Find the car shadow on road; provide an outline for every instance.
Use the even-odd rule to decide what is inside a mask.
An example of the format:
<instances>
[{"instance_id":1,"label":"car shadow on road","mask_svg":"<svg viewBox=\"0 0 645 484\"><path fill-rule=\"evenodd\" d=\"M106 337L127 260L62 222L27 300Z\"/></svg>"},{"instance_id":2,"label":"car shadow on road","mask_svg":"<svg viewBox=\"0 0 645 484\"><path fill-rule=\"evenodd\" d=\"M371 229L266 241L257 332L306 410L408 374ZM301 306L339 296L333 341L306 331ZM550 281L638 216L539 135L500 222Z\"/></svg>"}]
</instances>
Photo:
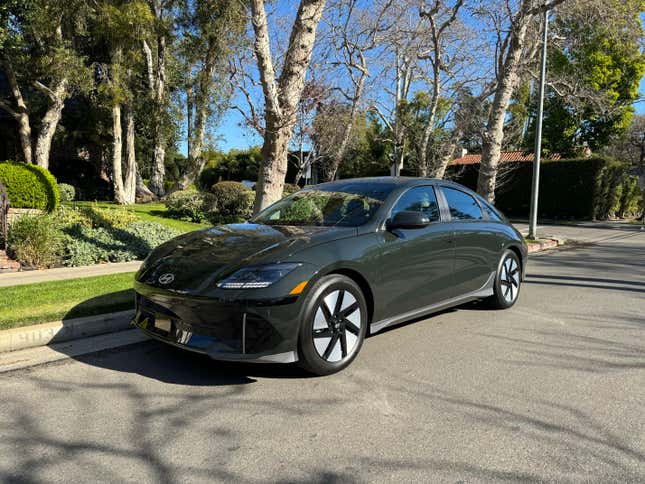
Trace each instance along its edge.
<instances>
[{"instance_id":1,"label":"car shadow on road","mask_svg":"<svg viewBox=\"0 0 645 484\"><path fill-rule=\"evenodd\" d=\"M145 377L167 383L190 386L199 386L242 385L256 382L258 377L288 379L307 378L312 377L295 365L226 362L213 360L206 356L177 348L151 339L115 350L109 350L85 355L73 358L82 363L121 372L138 374Z\"/></svg>"}]
</instances>

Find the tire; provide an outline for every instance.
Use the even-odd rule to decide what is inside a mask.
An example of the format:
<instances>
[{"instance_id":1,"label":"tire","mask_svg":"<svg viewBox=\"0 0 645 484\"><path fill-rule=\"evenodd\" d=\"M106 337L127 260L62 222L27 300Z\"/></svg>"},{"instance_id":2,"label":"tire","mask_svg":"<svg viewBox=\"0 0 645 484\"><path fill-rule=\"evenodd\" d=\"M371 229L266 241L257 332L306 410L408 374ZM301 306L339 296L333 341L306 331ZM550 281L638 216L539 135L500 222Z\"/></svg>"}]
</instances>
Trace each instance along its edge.
<instances>
[{"instance_id":1,"label":"tire","mask_svg":"<svg viewBox=\"0 0 645 484\"><path fill-rule=\"evenodd\" d=\"M516 302L519 296L522 277L522 270L521 263L516 253L511 250L506 250L500 259L494 285L494 294L488 300L490 306L495 309L506 309L512 307Z\"/></svg>"},{"instance_id":2,"label":"tire","mask_svg":"<svg viewBox=\"0 0 645 484\"><path fill-rule=\"evenodd\" d=\"M311 290L306 301L304 314L299 333L299 364L307 371L316 375L327 375L340 371L348 366L357 356L365 338L368 322L368 313L365 298L360 288L354 281L343 275L333 274L320 279Z\"/></svg>"}]
</instances>

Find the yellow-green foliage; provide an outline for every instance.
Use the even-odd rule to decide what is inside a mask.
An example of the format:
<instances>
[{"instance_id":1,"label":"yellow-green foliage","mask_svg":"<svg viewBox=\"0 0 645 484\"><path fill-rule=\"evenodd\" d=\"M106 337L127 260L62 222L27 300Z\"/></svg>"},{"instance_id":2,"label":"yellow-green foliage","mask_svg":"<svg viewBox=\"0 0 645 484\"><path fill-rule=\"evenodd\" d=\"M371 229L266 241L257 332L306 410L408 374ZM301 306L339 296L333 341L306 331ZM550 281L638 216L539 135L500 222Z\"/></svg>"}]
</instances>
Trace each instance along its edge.
<instances>
[{"instance_id":1,"label":"yellow-green foliage","mask_svg":"<svg viewBox=\"0 0 645 484\"><path fill-rule=\"evenodd\" d=\"M49 171L36 165L10 161L0 162L0 180L5 186L11 206L15 208L34 208L50 212L56 209L60 201L60 194L56 180Z\"/></svg>"}]
</instances>

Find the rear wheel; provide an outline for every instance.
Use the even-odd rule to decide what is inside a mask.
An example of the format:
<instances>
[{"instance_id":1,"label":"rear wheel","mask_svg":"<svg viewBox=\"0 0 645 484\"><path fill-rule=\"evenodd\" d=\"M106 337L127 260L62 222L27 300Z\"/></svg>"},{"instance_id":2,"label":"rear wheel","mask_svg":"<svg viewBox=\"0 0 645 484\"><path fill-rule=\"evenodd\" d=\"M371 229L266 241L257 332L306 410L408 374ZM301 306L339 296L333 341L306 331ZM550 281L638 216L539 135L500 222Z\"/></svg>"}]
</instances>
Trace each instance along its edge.
<instances>
[{"instance_id":1,"label":"rear wheel","mask_svg":"<svg viewBox=\"0 0 645 484\"><path fill-rule=\"evenodd\" d=\"M502 309L509 308L515 304L519 295L521 282L521 264L517 255L511 250L506 250L502 256L498 267L494 289L494 295L489 298L489 302L493 308Z\"/></svg>"},{"instance_id":2,"label":"rear wheel","mask_svg":"<svg viewBox=\"0 0 645 484\"><path fill-rule=\"evenodd\" d=\"M359 286L346 276L335 274L322 278L310 292L306 306L305 315L299 335L300 365L309 372L319 375L326 375L342 370L350 364L359 352L366 334L367 324L367 309L365 299Z\"/></svg>"}]
</instances>

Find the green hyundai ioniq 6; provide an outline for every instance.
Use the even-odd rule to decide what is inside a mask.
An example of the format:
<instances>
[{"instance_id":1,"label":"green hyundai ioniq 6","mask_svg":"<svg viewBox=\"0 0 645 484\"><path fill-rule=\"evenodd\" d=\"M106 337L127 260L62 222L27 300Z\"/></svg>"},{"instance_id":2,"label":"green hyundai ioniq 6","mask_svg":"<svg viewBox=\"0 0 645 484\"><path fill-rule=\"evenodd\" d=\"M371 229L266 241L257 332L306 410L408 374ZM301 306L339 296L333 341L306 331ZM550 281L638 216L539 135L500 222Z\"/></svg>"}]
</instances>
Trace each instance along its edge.
<instances>
[{"instance_id":1,"label":"green hyundai ioniq 6","mask_svg":"<svg viewBox=\"0 0 645 484\"><path fill-rule=\"evenodd\" d=\"M522 237L495 208L473 192L455 183L433 179L387 177L343 180L307 187L269 206L247 223L218 226L182 235L156 248L145 261L135 278L136 312L134 323L153 338L221 360L286 363L297 362L313 374L329 374L343 369L355 359L367 334L373 334L389 326L481 298L495 308L508 308L517 301L526 263L527 249Z\"/></svg>"}]
</instances>

